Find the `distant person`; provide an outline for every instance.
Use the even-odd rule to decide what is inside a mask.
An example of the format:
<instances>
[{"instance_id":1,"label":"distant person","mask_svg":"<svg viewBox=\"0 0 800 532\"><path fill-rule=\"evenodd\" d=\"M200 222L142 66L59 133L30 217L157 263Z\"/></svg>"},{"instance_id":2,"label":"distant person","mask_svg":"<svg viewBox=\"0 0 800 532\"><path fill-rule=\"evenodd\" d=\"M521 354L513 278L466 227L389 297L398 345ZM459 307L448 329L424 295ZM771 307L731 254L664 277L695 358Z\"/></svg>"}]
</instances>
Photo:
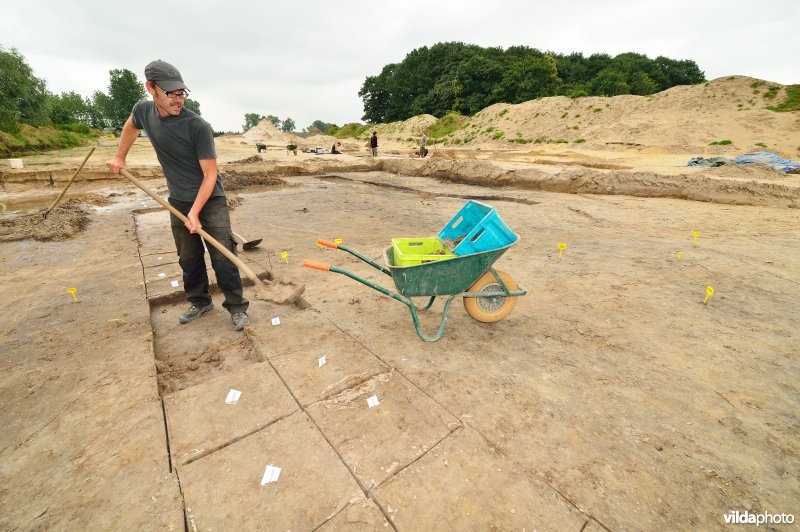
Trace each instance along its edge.
<instances>
[{"instance_id":1,"label":"distant person","mask_svg":"<svg viewBox=\"0 0 800 532\"><path fill-rule=\"evenodd\" d=\"M370 143L373 158L374 157L377 156L378 149L378 142L377 131L373 131L372 138L371 136Z\"/></svg>"},{"instance_id":2,"label":"distant person","mask_svg":"<svg viewBox=\"0 0 800 532\"><path fill-rule=\"evenodd\" d=\"M425 158L428 152L428 151L426 147L427 139L427 137L424 131L425 130L421 130L420 147L419 152L419 156Z\"/></svg>"},{"instance_id":3,"label":"distant person","mask_svg":"<svg viewBox=\"0 0 800 532\"><path fill-rule=\"evenodd\" d=\"M146 89L153 101L144 100L136 103L122 130L121 137L115 156L105 164L116 175L126 166L126 157L141 130L146 130L164 172L169 192L168 202L189 219L185 223L170 213L170 223L181 269L185 295L192 306L178 318L181 325L193 321L213 309L205 260L204 244L197 231L203 229L233 253L237 250L232 234L228 207L218 166L212 127L203 119L185 106L188 90L178 70L164 61L158 60L149 63L145 68ZM209 245L209 251L218 286L226 298L222 306L230 312L234 330L242 330L250 322L247 313L249 302L243 296L242 284L238 267L214 247Z\"/></svg>"},{"instance_id":4,"label":"distant person","mask_svg":"<svg viewBox=\"0 0 800 532\"><path fill-rule=\"evenodd\" d=\"M341 149L341 142L337 142L332 146L331 150L331 154L342 154Z\"/></svg>"}]
</instances>

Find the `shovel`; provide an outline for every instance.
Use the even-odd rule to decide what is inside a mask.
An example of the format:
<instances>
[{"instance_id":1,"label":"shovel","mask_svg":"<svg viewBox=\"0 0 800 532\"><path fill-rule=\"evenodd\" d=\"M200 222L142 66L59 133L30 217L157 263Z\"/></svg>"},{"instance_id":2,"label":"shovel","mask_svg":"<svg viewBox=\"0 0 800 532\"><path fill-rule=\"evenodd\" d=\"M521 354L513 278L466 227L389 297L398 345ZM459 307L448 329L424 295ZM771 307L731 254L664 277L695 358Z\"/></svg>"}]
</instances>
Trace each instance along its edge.
<instances>
[{"instance_id":1,"label":"shovel","mask_svg":"<svg viewBox=\"0 0 800 532\"><path fill-rule=\"evenodd\" d=\"M263 239L246 240L243 236L235 232L232 232L235 240L242 246L243 250L248 250L252 249L256 247L261 243Z\"/></svg>"},{"instance_id":2,"label":"shovel","mask_svg":"<svg viewBox=\"0 0 800 532\"><path fill-rule=\"evenodd\" d=\"M282 305L294 303L304 291L306 285L279 281L265 282L256 275L248 266L229 250L201 228L196 232L209 244L213 246L238 267L238 269L253 281L255 285L255 292L258 299L267 301ZM185 223L188 222L188 218L159 196L146 185L123 168L119 173L150 196L174 215Z\"/></svg>"}]
</instances>

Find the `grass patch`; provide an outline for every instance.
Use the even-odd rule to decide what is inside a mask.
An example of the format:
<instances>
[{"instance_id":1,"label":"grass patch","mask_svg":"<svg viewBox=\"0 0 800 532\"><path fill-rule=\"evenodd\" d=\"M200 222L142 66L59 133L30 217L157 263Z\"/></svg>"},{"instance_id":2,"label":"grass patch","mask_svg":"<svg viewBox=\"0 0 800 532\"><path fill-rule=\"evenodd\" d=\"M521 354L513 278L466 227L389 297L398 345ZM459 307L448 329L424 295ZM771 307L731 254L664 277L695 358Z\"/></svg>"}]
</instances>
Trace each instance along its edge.
<instances>
[{"instance_id":1,"label":"grass patch","mask_svg":"<svg viewBox=\"0 0 800 532\"><path fill-rule=\"evenodd\" d=\"M562 119L566 118L568 115L567 111L566 113L565 111L561 116Z\"/></svg>"},{"instance_id":2,"label":"grass patch","mask_svg":"<svg viewBox=\"0 0 800 532\"><path fill-rule=\"evenodd\" d=\"M579 138L572 142L576 143L574 144L579 144L587 142L585 141L587 140L583 138Z\"/></svg>"},{"instance_id":3,"label":"grass patch","mask_svg":"<svg viewBox=\"0 0 800 532\"><path fill-rule=\"evenodd\" d=\"M778 92L780 87L776 85L770 85L765 93L764 92L763 98L772 99L776 96Z\"/></svg>"},{"instance_id":4,"label":"grass patch","mask_svg":"<svg viewBox=\"0 0 800 532\"><path fill-rule=\"evenodd\" d=\"M494 140L498 140L504 136L504 132L500 131L497 131L497 132L493 134L491 138Z\"/></svg>"},{"instance_id":5,"label":"grass patch","mask_svg":"<svg viewBox=\"0 0 800 532\"><path fill-rule=\"evenodd\" d=\"M452 134L463 127L466 120L466 117L456 112L450 112L442 117L433 125L427 128L427 135L432 138L442 138Z\"/></svg>"},{"instance_id":6,"label":"grass patch","mask_svg":"<svg viewBox=\"0 0 800 532\"><path fill-rule=\"evenodd\" d=\"M498 117L501 117L505 115L508 111L508 109L503 109L503 110L499 112Z\"/></svg>"},{"instance_id":7,"label":"grass patch","mask_svg":"<svg viewBox=\"0 0 800 532\"><path fill-rule=\"evenodd\" d=\"M791 112L800 110L800 85L796 84L794 85L786 86L786 99L781 103L775 106L768 106L766 109L777 112Z\"/></svg>"},{"instance_id":8,"label":"grass patch","mask_svg":"<svg viewBox=\"0 0 800 532\"><path fill-rule=\"evenodd\" d=\"M760 143L755 143L755 146L764 147L762 148L767 148L767 145L765 143L759 142Z\"/></svg>"},{"instance_id":9,"label":"grass patch","mask_svg":"<svg viewBox=\"0 0 800 532\"><path fill-rule=\"evenodd\" d=\"M733 144L731 140L727 139L725 139L723 140L710 142L709 145L729 145Z\"/></svg>"},{"instance_id":10,"label":"grass patch","mask_svg":"<svg viewBox=\"0 0 800 532\"><path fill-rule=\"evenodd\" d=\"M371 127L369 124L352 123L347 123L337 130L333 135L336 138L354 138L358 139L364 137L365 134L369 135Z\"/></svg>"},{"instance_id":11,"label":"grass patch","mask_svg":"<svg viewBox=\"0 0 800 532\"><path fill-rule=\"evenodd\" d=\"M557 144L565 144L569 142L565 139L555 139L557 140L553 140L552 143Z\"/></svg>"},{"instance_id":12,"label":"grass patch","mask_svg":"<svg viewBox=\"0 0 800 532\"><path fill-rule=\"evenodd\" d=\"M596 112L601 112L602 110L602 108L595 108L594 107L593 112L598 113Z\"/></svg>"},{"instance_id":13,"label":"grass patch","mask_svg":"<svg viewBox=\"0 0 800 532\"><path fill-rule=\"evenodd\" d=\"M86 129L86 133L76 131L56 129L49 127L36 128L25 124L4 124L4 129L0 131L0 157L14 157L25 154L35 154L43 151L63 149L83 145L98 138L100 131ZM82 130L82 127L75 127L76 130Z\"/></svg>"}]
</instances>

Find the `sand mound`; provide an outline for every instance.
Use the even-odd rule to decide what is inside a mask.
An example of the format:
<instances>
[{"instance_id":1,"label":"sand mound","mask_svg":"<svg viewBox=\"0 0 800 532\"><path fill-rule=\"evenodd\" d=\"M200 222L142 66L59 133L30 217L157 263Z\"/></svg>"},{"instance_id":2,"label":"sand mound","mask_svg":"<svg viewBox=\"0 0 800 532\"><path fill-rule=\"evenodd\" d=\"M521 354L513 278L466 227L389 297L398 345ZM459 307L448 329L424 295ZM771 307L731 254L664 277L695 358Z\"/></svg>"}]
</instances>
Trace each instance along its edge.
<instances>
[{"instance_id":1,"label":"sand mound","mask_svg":"<svg viewBox=\"0 0 800 532\"><path fill-rule=\"evenodd\" d=\"M88 225L89 215L82 202L75 200L70 200L54 208L46 219L39 214L8 216L0 217L0 241L11 241L32 239L40 241L63 241L82 231Z\"/></svg>"},{"instance_id":2,"label":"sand mound","mask_svg":"<svg viewBox=\"0 0 800 532\"><path fill-rule=\"evenodd\" d=\"M421 130L426 129L437 122L437 118L429 114L425 114L412 117L404 121L393 122L388 124L376 124L373 130L378 131L379 142L386 141L409 143L417 143L421 135Z\"/></svg>"},{"instance_id":3,"label":"sand mound","mask_svg":"<svg viewBox=\"0 0 800 532\"><path fill-rule=\"evenodd\" d=\"M788 158L797 157L797 132L800 127L798 113L781 113L769 111L766 107L782 101L786 96L786 86L742 76L730 76L697 85L675 87L650 96L585 97L572 99L563 96L543 98L518 104L495 104L468 118L463 127L444 139L446 144L499 146L514 147L519 144L560 143L600 147L617 145L638 146L661 146L668 150L683 151L689 148L712 154L763 150L772 151ZM716 147L710 143L728 140L732 143Z\"/></svg>"},{"instance_id":4,"label":"sand mound","mask_svg":"<svg viewBox=\"0 0 800 532\"><path fill-rule=\"evenodd\" d=\"M284 146L292 144L297 145L303 140L302 137L289 133L282 132L278 129L267 119L263 119L255 126L245 132L241 138L252 143L258 142L276 146Z\"/></svg>"}]
</instances>

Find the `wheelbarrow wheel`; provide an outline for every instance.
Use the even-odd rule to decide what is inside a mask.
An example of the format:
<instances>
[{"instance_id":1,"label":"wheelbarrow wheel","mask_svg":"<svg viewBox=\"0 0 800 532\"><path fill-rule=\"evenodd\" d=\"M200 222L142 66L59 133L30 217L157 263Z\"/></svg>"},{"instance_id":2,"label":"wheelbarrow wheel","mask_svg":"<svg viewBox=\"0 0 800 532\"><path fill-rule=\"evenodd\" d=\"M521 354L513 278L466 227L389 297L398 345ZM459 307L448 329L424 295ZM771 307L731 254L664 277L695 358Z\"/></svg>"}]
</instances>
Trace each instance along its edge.
<instances>
[{"instance_id":1,"label":"wheelbarrow wheel","mask_svg":"<svg viewBox=\"0 0 800 532\"><path fill-rule=\"evenodd\" d=\"M485 297L463 297L464 306L468 314L477 321L488 323L499 321L506 317L515 307L518 296L489 296ZM489 270L482 276L469 288L468 292L485 292L490 293L503 292L502 288ZM517 285L511 276L504 272L497 270L495 271L502 280L508 290L512 292L517 290Z\"/></svg>"}]
</instances>

